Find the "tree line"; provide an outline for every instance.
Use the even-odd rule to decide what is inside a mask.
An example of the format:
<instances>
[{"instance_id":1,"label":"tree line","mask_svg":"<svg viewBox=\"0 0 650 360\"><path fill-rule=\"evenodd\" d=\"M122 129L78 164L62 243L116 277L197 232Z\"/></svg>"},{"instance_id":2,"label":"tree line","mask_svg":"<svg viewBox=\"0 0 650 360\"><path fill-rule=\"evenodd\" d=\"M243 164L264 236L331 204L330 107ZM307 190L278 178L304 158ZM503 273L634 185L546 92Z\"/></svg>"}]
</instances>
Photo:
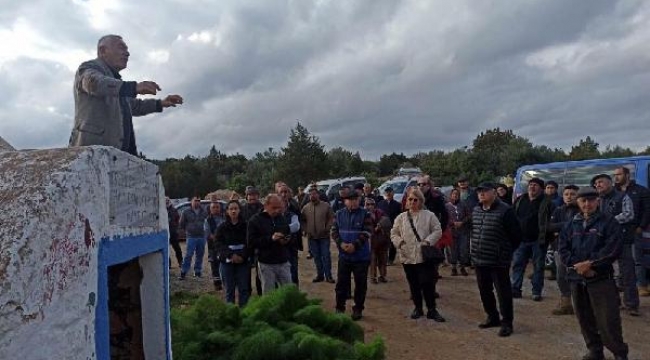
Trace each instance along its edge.
<instances>
[{"instance_id":1,"label":"tree line","mask_svg":"<svg viewBox=\"0 0 650 360\"><path fill-rule=\"evenodd\" d=\"M383 154L378 161L363 160L360 154L339 146L326 150L317 136L312 134L299 122L290 132L286 146L278 150L269 148L249 158L241 154L226 154L213 145L205 157L186 156L182 158L171 158L151 161L159 166L167 195L173 198L190 197L196 195L202 196L218 189L231 189L243 194L246 186L254 185L264 193L271 189L275 181L281 179L294 189L315 180L363 175L374 185L379 185L381 179L393 175L399 167L417 167L434 178L437 184L446 185L454 184L460 174L468 177L473 184L514 173L518 167L529 164L598 158L626 157L637 155L650 155L650 145L643 151L637 153L630 149L619 146L606 146L601 152L599 143L589 136L581 140L567 152L561 149L532 144L527 138L517 135L511 130L489 129L477 135L470 145L461 147L451 151L436 150L421 152L408 156L402 153Z\"/></svg>"}]
</instances>

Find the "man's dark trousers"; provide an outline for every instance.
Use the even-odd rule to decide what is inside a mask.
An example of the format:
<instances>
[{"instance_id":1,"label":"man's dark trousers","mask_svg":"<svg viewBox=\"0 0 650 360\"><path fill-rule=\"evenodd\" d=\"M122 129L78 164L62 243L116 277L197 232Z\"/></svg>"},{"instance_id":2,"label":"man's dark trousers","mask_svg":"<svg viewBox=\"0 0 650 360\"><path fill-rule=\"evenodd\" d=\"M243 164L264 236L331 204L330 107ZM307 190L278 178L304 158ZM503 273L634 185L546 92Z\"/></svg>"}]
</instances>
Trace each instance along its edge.
<instances>
[{"instance_id":1,"label":"man's dark trousers","mask_svg":"<svg viewBox=\"0 0 650 360\"><path fill-rule=\"evenodd\" d=\"M623 342L621 321L619 305L620 298L614 279L605 279L586 284L578 282L571 282L571 290L574 310L580 326L587 347L591 353L602 353L604 346L616 355L625 356L628 352L628 346Z\"/></svg>"},{"instance_id":2,"label":"man's dark trousers","mask_svg":"<svg viewBox=\"0 0 650 360\"><path fill-rule=\"evenodd\" d=\"M494 294L496 288L502 318L501 320L502 324L512 325L513 321L513 296L508 266L499 267L495 266L476 266L475 271L481 299L484 310L490 319L496 321L500 320L497 308L497 303Z\"/></svg>"},{"instance_id":3,"label":"man's dark trousers","mask_svg":"<svg viewBox=\"0 0 650 360\"><path fill-rule=\"evenodd\" d=\"M367 289L367 281L369 266L369 261L353 262L347 261L339 258L338 267L337 281L335 290L336 294L336 309L345 311L345 303L351 288L352 276L354 276L354 282L355 286L354 291L354 310L363 311Z\"/></svg>"}]
</instances>

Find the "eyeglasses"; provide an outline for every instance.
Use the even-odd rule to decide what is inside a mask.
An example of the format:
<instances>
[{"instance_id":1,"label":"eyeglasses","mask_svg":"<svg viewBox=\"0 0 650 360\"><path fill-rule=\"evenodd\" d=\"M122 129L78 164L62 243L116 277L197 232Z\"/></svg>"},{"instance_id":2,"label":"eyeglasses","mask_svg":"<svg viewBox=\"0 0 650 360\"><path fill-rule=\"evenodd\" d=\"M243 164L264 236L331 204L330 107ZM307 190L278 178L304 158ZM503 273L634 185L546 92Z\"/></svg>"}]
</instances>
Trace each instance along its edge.
<instances>
[{"instance_id":1,"label":"eyeglasses","mask_svg":"<svg viewBox=\"0 0 650 360\"><path fill-rule=\"evenodd\" d=\"M417 198L407 198L407 201L413 202L417 202L420 200Z\"/></svg>"},{"instance_id":2,"label":"eyeglasses","mask_svg":"<svg viewBox=\"0 0 650 360\"><path fill-rule=\"evenodd\" d=\"M427 186L430 184L426 183L419 183L416 185L421 186Z\"/></svg>"}]
</instances>

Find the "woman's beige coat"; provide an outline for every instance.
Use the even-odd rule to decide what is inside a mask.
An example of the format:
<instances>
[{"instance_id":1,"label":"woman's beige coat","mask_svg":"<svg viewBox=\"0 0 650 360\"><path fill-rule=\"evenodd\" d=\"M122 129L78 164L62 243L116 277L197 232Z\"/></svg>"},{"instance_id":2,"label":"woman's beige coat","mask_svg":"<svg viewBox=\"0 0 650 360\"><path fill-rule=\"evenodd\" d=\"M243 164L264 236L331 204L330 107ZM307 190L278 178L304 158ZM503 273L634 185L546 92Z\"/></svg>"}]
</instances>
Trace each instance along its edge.
<instances>
[{"instance_id":1,"label":"woman's beige coat","mask_svg":"<svg viewBox=\"0 0 650 360\"><path fill-rule=\"evenodd\" d=\"M442 235L442 231L440 223L435 214L427 210L421 210L412 214L413 222L423 243L419 243L411 227L408 219L407 212L401 213L395 220L391 233L391 238L392 242L397 249L402 264L417 264L423 262L421 250L421 245L430 246L435 245Z\"/></svg>"}]
</instances>

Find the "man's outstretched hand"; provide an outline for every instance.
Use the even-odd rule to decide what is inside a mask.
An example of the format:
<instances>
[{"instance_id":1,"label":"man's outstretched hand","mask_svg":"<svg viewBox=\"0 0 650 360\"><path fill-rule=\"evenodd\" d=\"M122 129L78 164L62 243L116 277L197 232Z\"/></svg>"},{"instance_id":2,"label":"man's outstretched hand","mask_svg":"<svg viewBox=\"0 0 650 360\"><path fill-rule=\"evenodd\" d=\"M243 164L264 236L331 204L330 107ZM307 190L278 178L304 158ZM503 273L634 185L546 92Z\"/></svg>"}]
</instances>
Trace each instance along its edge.
<instances>
[{"instance_id":1,"label":"man's outstretched hand","mask_svg":"<svg viewBox=\"0 0 650 360\"><path fill-rule=\"evenodd\" d=\"M170 107L175 107L178 105L183 104L183 98L179 95L170 95L160 101L163 108Z\"/></svg>"},{"instance_id":2,"label":"man's outstretched hand","mask_svg":"<svg viewBox=\"0 0 650 360\"><path fill-rule=\"evenodd\" d=\"M136 84L136 93L141 95L145 95L149 94L152 95L156 95L157 91L160 91L161 89L158 84L152 81L144 81Z\"/></svg>"}]
</instances>

